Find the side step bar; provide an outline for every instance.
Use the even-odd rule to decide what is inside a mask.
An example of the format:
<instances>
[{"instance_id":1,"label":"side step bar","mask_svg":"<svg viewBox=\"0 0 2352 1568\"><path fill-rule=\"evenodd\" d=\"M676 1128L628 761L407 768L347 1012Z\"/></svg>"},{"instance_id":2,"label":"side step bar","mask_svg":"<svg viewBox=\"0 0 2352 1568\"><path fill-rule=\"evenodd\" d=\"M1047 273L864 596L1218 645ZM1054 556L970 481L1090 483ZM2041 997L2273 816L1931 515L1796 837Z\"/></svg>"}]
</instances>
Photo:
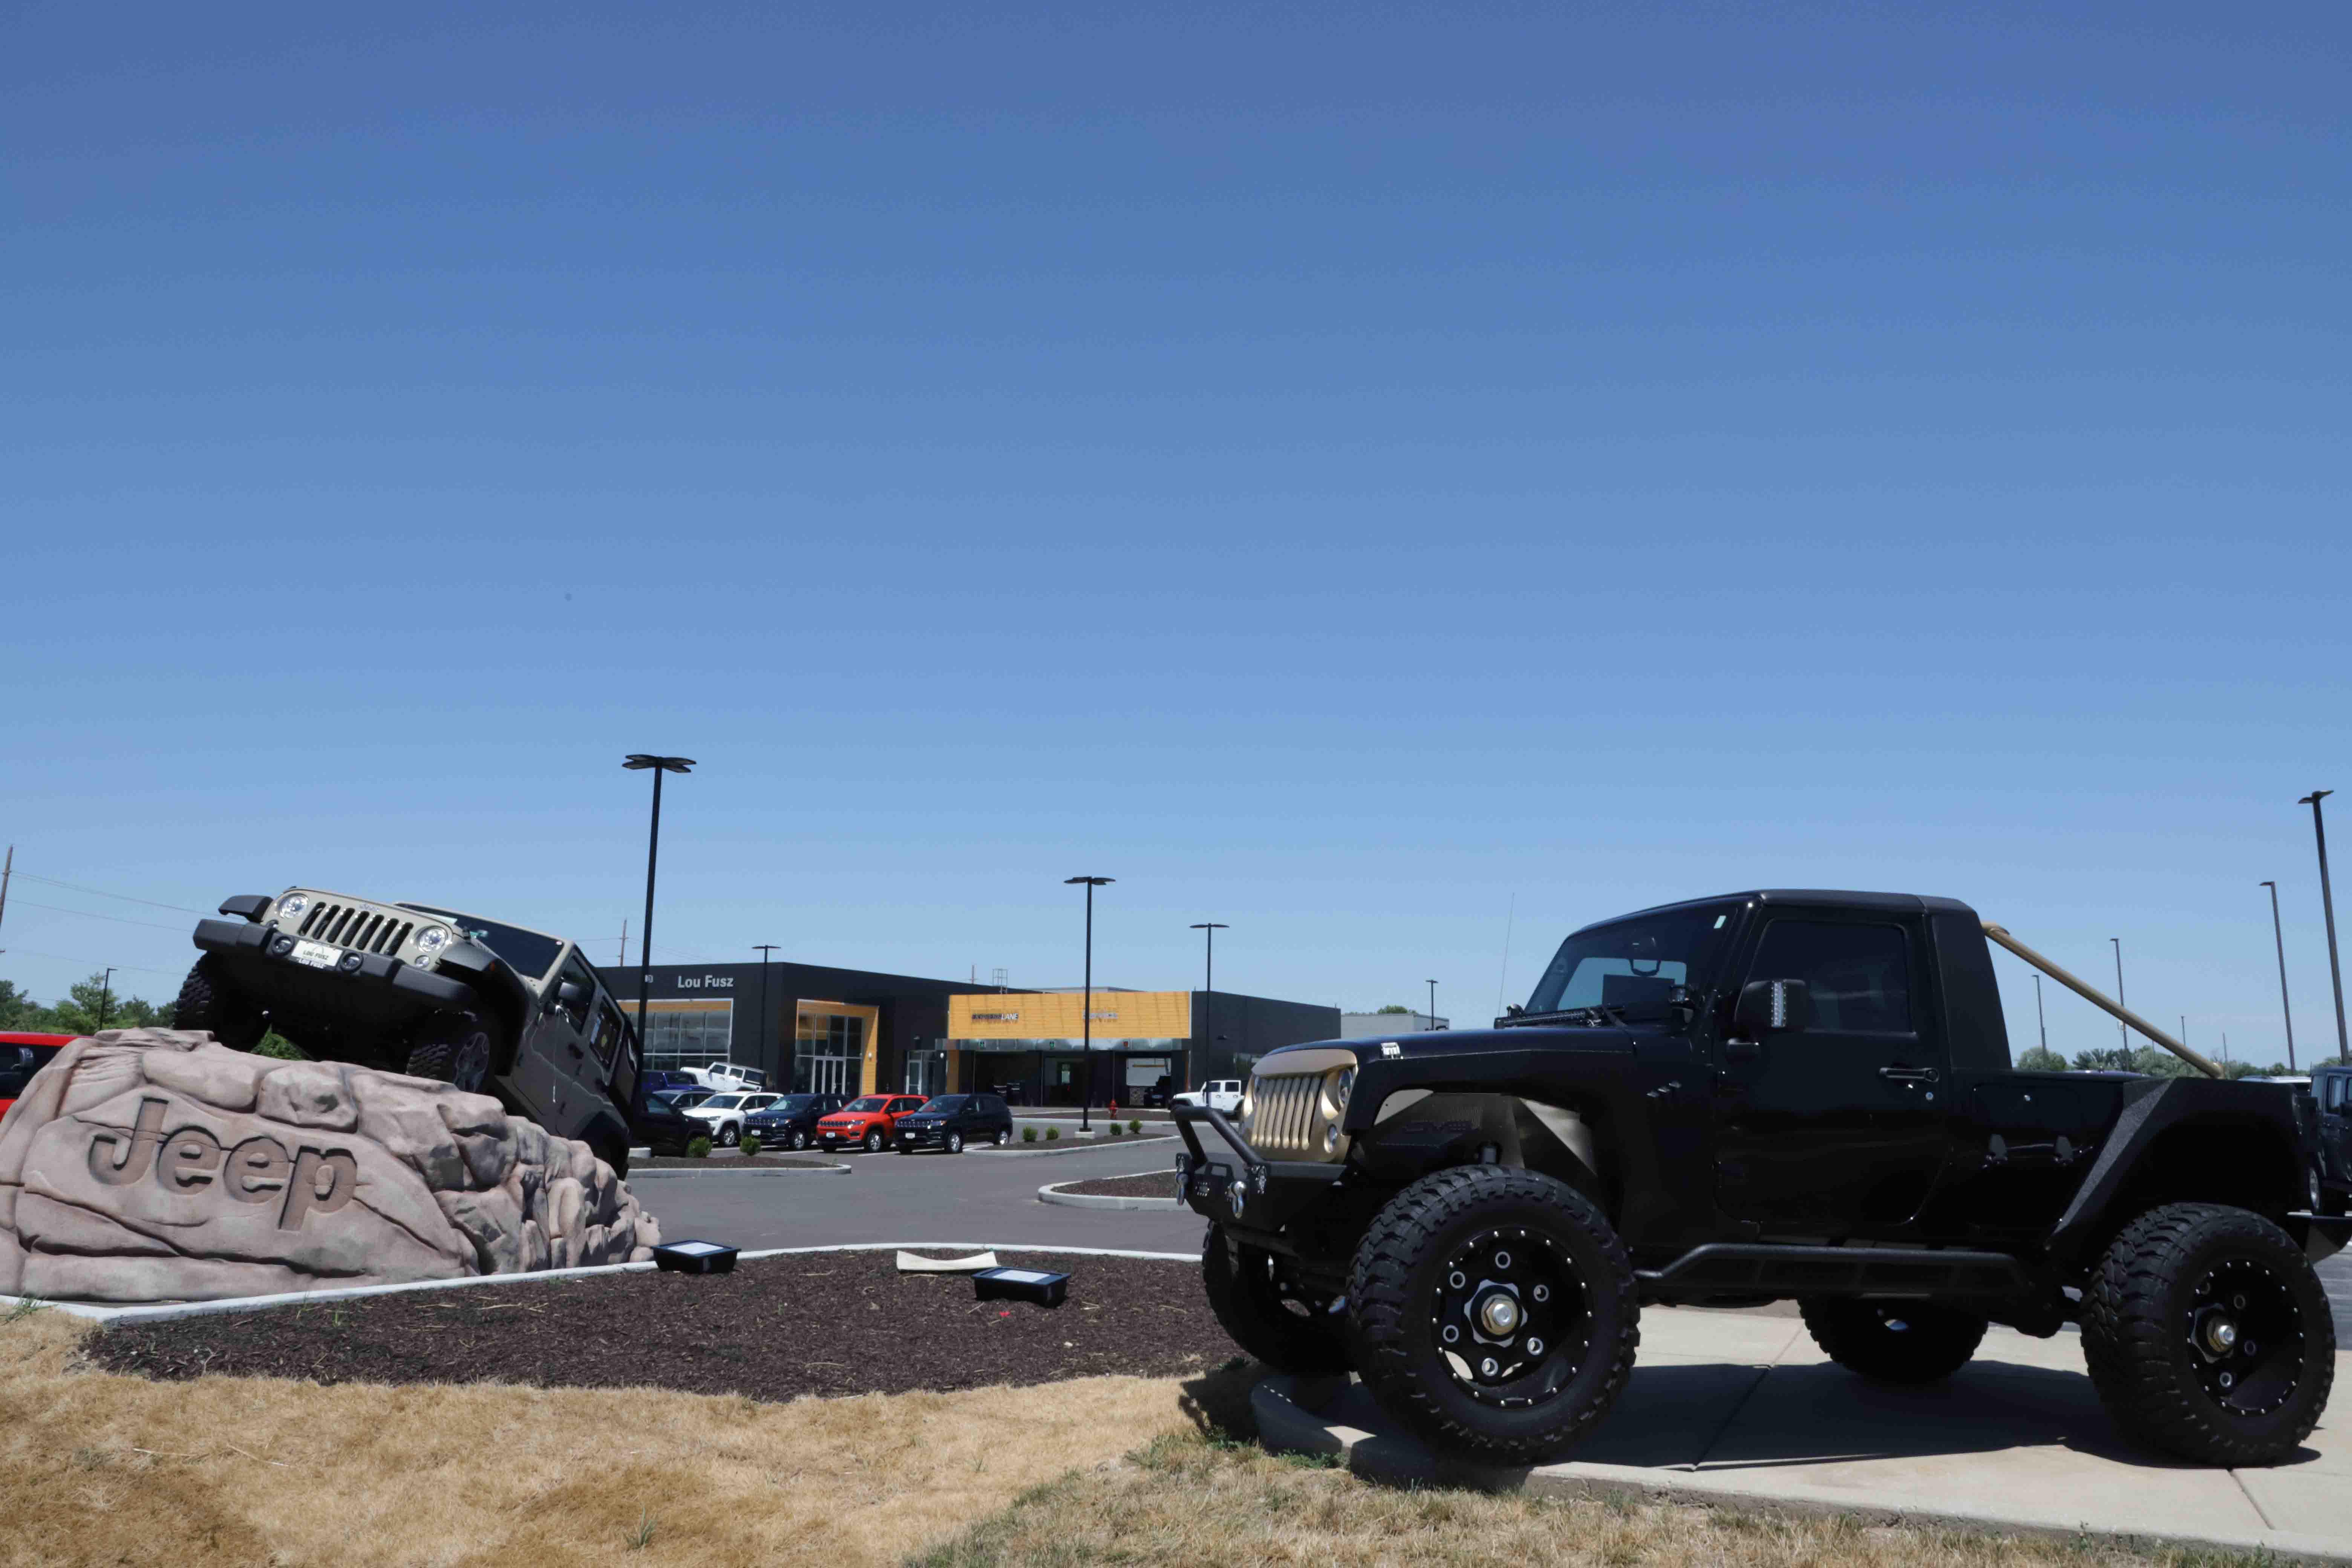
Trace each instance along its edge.
<instances>
[{"instance_id":1,"label":"side step bar","mask_svg":"<svg viewBox=\"0 0 2352 1568\"><path fill-rule=\"evenodd\" d=\"M1717 1243L1700 1246L1659 1269L1636 1271L1643 1298L1660 1300L1721 1295L1789 1297L1811 1295L1846 1296L2015 1298L2040 1294L2040 1287L2017 1258L2000 1252Z\"/></svg>"}]
</instances>

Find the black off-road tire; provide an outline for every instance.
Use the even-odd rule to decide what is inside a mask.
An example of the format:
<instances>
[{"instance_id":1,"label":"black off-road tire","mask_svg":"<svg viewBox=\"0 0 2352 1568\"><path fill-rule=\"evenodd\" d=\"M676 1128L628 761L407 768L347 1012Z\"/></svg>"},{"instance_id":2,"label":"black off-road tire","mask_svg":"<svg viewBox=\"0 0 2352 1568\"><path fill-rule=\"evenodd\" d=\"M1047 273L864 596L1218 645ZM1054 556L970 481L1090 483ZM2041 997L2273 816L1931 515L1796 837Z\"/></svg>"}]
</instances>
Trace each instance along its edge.
<instances>
[{"instance_id":1,"label":"black off-road tire","mask_svg":"<svg viewBox=\"0 0 2352 1568\"><path fill-rule=\"evenodd\" d=\"M2326 1292L2300 1247L2278 1226L2251 1211L2214 1205L2176 1204L2154 1209L2128 1225L2104 1253L2084 1288L2082 1342L2090 1375L2111 1416L2128 1437L2193 1461L2232 1467L2273 1464L2294 1454L2315 1427L2327 1401L2335 1368L2336 1334ZM2239 1345L2261 1333L2253 1351L2216 1357L2200 1351L2200 1322L2215 1311L2243 1331ZM2217 1387L2227 1371L2234 1386Z\"/></svg>"},{"instance_id":2,"label":"black off-road tire","mask_svg":"<svg viewBox=\"0 0 2352 1568\"><path fill-rule=\"evenodd\" d=\"M1343 1376L1350 1368L1343 1321L1328 1311L1327 1304L1286 1293L1276 1277L1273 1254L1233 1241L1223 1226L1211 1226L1204 1240L1202 1267L1204 1289L1214 1317L1234 1342L1251 1356L1279 1372L1305 1377Z\"/></svg>"},{"instance_id":3,"label":"black off-road tire","mask_svg":"<svg viewBox=\"0 0 2352 1568\"><path fill-rule=\"evenodd\" d=\"M249 1051L261 1041L268 1028L262 1010L245 996L216 955L206 953L198 958L184 979L174 1004L173 1026L176 1029L208 1032L221 1044L236 1050Z\"/></svg>"},{"instance_id":4,"label":"black off-road tire","mask_svg":"<svg viewBox=\"0 0 2352 1568\"><path fill-rule=\"evenodd\" d=\"M1409 1185L1376 1215L1355 1253L1347 1298L1356 1370L1382 1409L1439 1450L1492 1465L1524 1465L1553 1458L1599 1425L1622 1392L1633 1369L1639 1341L1639 1305L1629 1255L1605 1216L1591 1201L1562 1181L1519 1168L1481 1165L1441 1170ZM1526 1375L1502 1386L1526 1391L1525 1403L1517 1403L1455 1369L1447 1354L1487 1357L1454 1320L1446 1292L1480 1289L1470 1270L1500 1271L1506 1255L1521 1268L1537 1259L1557 1284L1545 1298L1528 1288L1528 1303L1542 1302L1557 1342L1498 1353L1528 1356L1501 1367L1527 1366ZM1458 1337L1450 1346L1442 1337L1450 1327Z\"/></svg>"},{"instance_id":5,"label":"black off-road tire","mask_svg":"<svg viewBox=\"0 0 2352 1568\"><path fill-rule=\"evenodd\" d=\"M1846 1298L1806 1298L1800 1301L1801 1315L1813 1341L1836 1363L1865 1378L1893 1384L1926 1384L1944 1380L1971 1359L1988 1329L1988 1319L1936 1302L1867 1300Z\"/></svg>"},{"instance_id":6,"label":"black off-road tire","mask_svg":"<svg viewBox=\"0 0 2352 1568\"><path fill-rule=\"evenodd\" d=\"M436 1013L420 1023L411 1036L404 1070L407 1075L448 1083L467 1092L487 1095L500 1043L497 1026L474 1011Z\"/></svg>"}]
</instances>

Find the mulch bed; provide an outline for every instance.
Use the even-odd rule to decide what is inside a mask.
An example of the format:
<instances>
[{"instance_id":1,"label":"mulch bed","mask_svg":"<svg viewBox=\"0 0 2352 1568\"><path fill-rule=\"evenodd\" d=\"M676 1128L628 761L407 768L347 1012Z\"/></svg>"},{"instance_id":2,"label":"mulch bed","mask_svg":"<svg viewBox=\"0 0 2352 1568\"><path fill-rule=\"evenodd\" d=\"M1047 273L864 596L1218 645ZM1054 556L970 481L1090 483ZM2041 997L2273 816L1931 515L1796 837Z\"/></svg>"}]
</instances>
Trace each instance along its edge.
<instances>
[{"instance_id":1,"label":"mulch bed","mask_svg":"<svg viewBox=\"0 0 2352 1568\"><path fill-rule=\"evenodd\" d=\"M1175 1199L1181 1195L1173 1169L1132 1175L1099 1178L1055 1184L1059 1191L1081 1194Z\"/></svg>"},{"instance_id":2,"label":"mulch bed","mask_svg":"<svg viewBox=\"0 0 2352 1568\"><path fill-rule=\"evenodd\" d=\"M786 1168L827 1169L838 1163L833 1160L807 1155L772 1155L764 1152L757 1156L719 1155L700 1159L680 1156L655 1156L633 1158L629 1163L632 1171L643 1169L688 1169L737 1171L751 1168Z\"/></svg>"},{"instance_id":3,"label":"mulch bed","mask_svg":"<svg viewBox=\"0 0 2352 1568\"><path fill-rule=\"evenodd\" d=\"M171 1381L215 1374L280 1376L332 1383L514 1383L539 1386L667 1388L698 1394L740 1394L761 1400L1035 1384L1100 1374L1178 1375L1213 1369L1241 1353L1210 1314L1196 1266L1172 1261L999 1252L1000 1261L1069 1273L1068 1299L1060 1309L977 1300L968 1276L898 1275L891 1251L804 1254L741 1262L731 1275L698 1277L649 1271L573 1280L411 1292L252 1313L218 1314L111 1328L89 1341L87 1354L102 1368Z\"/></svg>"}]
</instances>

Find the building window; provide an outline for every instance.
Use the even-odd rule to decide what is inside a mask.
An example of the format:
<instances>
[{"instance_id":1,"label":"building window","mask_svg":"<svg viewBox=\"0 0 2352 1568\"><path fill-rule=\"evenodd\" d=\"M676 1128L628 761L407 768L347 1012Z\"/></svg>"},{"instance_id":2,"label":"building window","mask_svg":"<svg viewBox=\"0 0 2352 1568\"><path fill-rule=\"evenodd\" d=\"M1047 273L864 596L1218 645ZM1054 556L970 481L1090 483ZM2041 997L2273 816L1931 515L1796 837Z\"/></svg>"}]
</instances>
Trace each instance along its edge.
<instances>
[{"instance_id":1,"label":"building window","mask_svg":"<svg viewBox=\"0 0 2352 1568\"><path fill-rule=\"evenodd\" d=\"M645 1066L674 1071L724 1063L730 1061L732 1003L725 1000L696 1000L688 1001L651 1001L646 1004Z\"/></svg>"}]
</instances>

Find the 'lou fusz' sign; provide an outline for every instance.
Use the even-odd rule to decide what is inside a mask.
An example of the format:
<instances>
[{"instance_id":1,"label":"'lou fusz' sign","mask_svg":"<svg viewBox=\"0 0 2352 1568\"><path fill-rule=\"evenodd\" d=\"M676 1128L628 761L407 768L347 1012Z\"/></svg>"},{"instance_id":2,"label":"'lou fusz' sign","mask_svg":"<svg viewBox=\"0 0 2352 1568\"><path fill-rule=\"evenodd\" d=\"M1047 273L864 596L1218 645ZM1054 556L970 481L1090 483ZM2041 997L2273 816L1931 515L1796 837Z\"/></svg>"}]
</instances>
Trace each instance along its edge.
<instances>
[{"instance_id":1,"label":"'lou fusz' sign","mask_svg":"<svg viewBox=\"0 0 2352 1568\"><path fill-rule=\"evenodd\" d=\"M211 1194L248 1205L280 1205L278 1227L296 1231L311 1213L330 1214L347 1206L353 1195L358 1172L357 1162L348 1151L303 1148L292 1154L273 1137L257 1134L226 1150L206 1128L190 1124L166 1134L161 1130L167 1102L143 1098L133 1129L96 1129L87 1152L90 1176L106 1186L130 1186L152 1175L165 1192L186 1195Z\"/></svg>"}]
</instances>

